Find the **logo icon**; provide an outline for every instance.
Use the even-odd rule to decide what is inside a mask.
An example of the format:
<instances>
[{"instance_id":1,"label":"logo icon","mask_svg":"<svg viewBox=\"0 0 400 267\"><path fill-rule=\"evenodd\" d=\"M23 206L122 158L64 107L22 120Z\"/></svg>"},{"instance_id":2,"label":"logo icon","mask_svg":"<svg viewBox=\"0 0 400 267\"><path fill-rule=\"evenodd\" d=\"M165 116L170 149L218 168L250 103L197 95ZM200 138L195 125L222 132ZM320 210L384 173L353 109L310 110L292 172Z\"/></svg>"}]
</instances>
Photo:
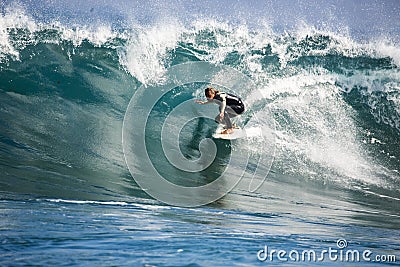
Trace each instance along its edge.
<instances>
[{"instance_id":1,"label":"logo icon","mask_svg":"<svg viewBox=\"0 0 400 267\"><path fill-rule=\"evenodd\" d=\"M207 62L190 62L173 66L166 71L162 84L140 87L134 94L127 108L124 119L122 133L123 150L127 166L136 183L148 194L158 200L174 206L194 207L208 204L219 199L229 192L239 184L251 192L256 191L264 182L272 164L275 150L274 121L267 107L263 108L262 117L250 109L251 114L244 128L250 124L258 129L259 133L258 138L245 138L229 141L212 139L212 134L203 131L201 126L216 125L214 121L215 113L210 105L198 105L194 102L194 98L199 96L193 88L198 88L197 93L204 89L208 85L212 85L218 88L244 95L251 105L251 96L258 101L263 99L263 95L250 78L235 69L222 65L217 66ZM184 142L189 143L191 149L196 150L197 157L189 156L182 152L182 146Z\"/></svg>"}]
</instances>

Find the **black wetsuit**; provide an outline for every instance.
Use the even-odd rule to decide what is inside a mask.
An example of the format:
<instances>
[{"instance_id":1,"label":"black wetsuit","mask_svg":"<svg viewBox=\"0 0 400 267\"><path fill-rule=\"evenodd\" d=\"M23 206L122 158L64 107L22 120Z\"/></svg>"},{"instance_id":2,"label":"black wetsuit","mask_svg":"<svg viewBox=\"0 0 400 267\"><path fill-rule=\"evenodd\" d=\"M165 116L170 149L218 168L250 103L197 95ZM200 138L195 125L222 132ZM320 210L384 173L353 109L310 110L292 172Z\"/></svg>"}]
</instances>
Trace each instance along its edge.
<instances>
[{"instance_id":1,"label":"black wetsuit","mask_svg":"<svg viewBox=\"0 0 400 267\"><path fill-rule=\"evenodd\" d=\"M219 105L219 111L224 113L224 118L221 120L219 115L215 118L216 122L221 123L226 125L227 129L228 129L232 128L232 124L230 119L234 117L243 113L245 109L244 104L241 99L237 96L228 93L220 92L214 96L213 101Z\"/></svg>"}]
</instances>

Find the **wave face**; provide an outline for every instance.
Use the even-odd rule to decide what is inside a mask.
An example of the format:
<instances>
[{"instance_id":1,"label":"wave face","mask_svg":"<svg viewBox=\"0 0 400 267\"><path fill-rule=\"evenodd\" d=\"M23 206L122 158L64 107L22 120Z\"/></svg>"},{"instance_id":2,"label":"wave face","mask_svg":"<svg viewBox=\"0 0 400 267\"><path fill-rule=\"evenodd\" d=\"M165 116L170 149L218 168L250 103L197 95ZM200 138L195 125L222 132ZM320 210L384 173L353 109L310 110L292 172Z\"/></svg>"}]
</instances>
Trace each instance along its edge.
<instances>
[{"instance_id":1,"label":"wave face","mask_svg":"<svg viewBox=\"0 0 400 267\"><path fill-rule=\"evenodd\" d=\"M400 84L399 7L397 1L346 1L312 2L286 0L276 1L123 1L26 1L2 0L0 6L0 266L35 265L43 266L78 265L139 266L257 266L257 251L266 248L289 251L296 249L312 250L343 249L339 244L348 243L347 251L372 251L373 255L390 255L399 250L400 220ZM157 101L146 119L145 129L125 128L143 121L145 102L135 102L131 110L131 99L153 100L168 81L170 71L190 65L227 68L236 74L232 79L215 80L215 85L238 81L236 75L249 82L234 89L245 101L247 109L238 122L242 125L274 128L271 139L214 140L216 151L213 162L202 148L217 127L213 120L218 107L194 105L193 98L203 98L205 83L198 80L175 87ZM211 204L195 208L169 206L149 196L149 187L137 185L135 178L153 181L154 176L143 167L147 154L153 167L168 181L186 187L203 188L217 180L223 182L200 193L189 195L192 201L207 199L232 184L243 173L244 177L230 192ZM201 171L183 171L171 163L162 149L177 140L179 148L168 150L172 156L184 156L184 162L192 161L209 166ZM268 175L259 188L252 192L250 177L260 180L264 171ZM181 201L182 196L163 186L158 191ZM186 119L206 111L211 113L211 119ZM124 159L127 147L136 153L131 161ZM320 262L303 260L302 265L313 266ZM345 265L338 258L329 265ZM184 71L177 76L176 81L187 77ZM189 103L182 112L175 112L184 103ZM144 138L146 151L139 150ZM160 127L169 119L169 127ZM169 134L179 132L179 138Z\"/></svg>"},{"instance_id":2,"label":"wave face","mask_svg":"<svg viewBox=\"0 0 400 267\"><path fill-rule=\"evenodd\" d=\"M125 165L121 141L123 116L130 99L141 85L148 86L162 83L162 77L169 67L191 61L203 61L229 66L249 76L258 88L246 88L243 96L251 113L266 119L267 110L273 114L272 118L276 127L276 151L270 179L281 186L297 181L294 190L302 191L307 185L332 186L341 190L398 200L400 173L400 47L386 36L361 42L348 35L303 24L290 32L275 30L266 23L255 28L242 24L232 25L217 19L199 19L183 23L178 20L169 20L145 26L134 24L115 27L102 23L69 27L56 20L42 22L18 5L4 7L0 20L0 126L1 191L7 197L14 198L25 194L46 197L92 200L147 198L146 194L135 184ZM190 97L201 97L202 88L186 88L184 93ZM256 145L258 154L269 153L261 143ZM261 188L259 194L266 196L270 194L266 188ZM199 151L195 149L191 152L196 158ZM241 148L248 151L255 148L250 146ZM171 106L179 104L172 99ZM154 160L165 160L161 157Z\"/></svg>"}]
</instances>

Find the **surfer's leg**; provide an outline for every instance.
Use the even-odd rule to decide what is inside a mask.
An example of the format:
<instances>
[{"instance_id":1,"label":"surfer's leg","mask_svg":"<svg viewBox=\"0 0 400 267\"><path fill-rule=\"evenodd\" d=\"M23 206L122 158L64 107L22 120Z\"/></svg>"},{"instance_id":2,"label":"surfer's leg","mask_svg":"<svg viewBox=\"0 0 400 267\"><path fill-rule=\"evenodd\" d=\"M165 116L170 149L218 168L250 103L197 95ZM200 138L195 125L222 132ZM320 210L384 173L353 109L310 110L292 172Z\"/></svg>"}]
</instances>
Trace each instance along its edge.
<instances>
[{"instance_id":1,"label":"surfer's leg","mask_svg":"<svg viewBox=\"0 0 400 267\"><path fill-rule=\"evenodd\" d=\"M240 113L239 114L236 110L236 106L232 107L231 106L226 109L225 116L228 116L229 118L229 120L235 117L239 115ZM232 127L230 128L237 128L237 126L233 123L231 123Z\"/></svg>"},{"instance_id":2,"label":"surfer's leg","mask_svg":"<svg viewBox=\"0 0 400 267\"><path fill-rule=\"evenodd\" d=\"M225 112L224 113L224 117L221 121L221 118L219 114L215 117L215 122L217 122L217 123L225 125L225 128L229 129L233 127L232 124L231 120L230 119L231 115L229 113Z\"/></svg>"},{"instance_id":3,"label":"surfer's leg","mask_svg":"<svg viewBox=\"0 0 400 267\"><path fill-rule=\"evenodd\" d=\"M228 107L227 106L226 113L228 113L230 119L236 117L244 112L244 105L232 105ZM232 128L238 128L238 126L234 123L232 123Z\"/></svg>"},{"instance_id":4,"label":"surfer's leg","mask_svg":"<svg viewBox=\"0 0 400 267\"><path fill-rule=\"evenodd\" d=\"M224 120L223 118L224 124L225 124L227 129L231 129L233 127L230 118L231 115L226 111L224 113Z\"/></svg>"},{"instance_id":5,"label":"surfer's leg","mask_svg":"<svg viewBox=\"0 0 400 267\"><path fill-rule=\"evenodd\" d=\"M223 120L225 119L221 120L219 113L215 118L216 119L214 119L216 123L226 125L225 121Z\"/></svg>"},{"instance_id":6,"label":"surfer's leg","mask_svg":"<svg viewBox=\"0 0 400 267\"><path fill-rule=\"evenodd\" d=\"M222 124L223 122L226 126L226 130L223 131L222 134L227 134L232 133L234 128L237 128L237 126L232 124L231 119L239 115L244 112L244 106L242 105L238 106L227 106L224 113L224 118ZM220 120L219 115L218 116L218 120Z\"/></svg>"},{"instance_id":7,"label":"surfer's leg","mask_svg":"<svg viewBox=\"0 0 400 267\"><path fill-rule=\"evenodd\" d=\"M222 134L229 134L233 132L233 127L232 123L230 119L230 114L226 112L224 114L224 119L223 119L226 125L226 129L225 130L220 133Z\"/></svg>"},{"instance_id":8,"label":"surfer's leg","mask_svg":"<svg viewBox=\"0 0 400 267\"><path fill-rule=\"evenodd\" d=\"M228 106L227 106L224 112L224 117L222 120L219 113L214 119L217 123L225 125L225 128L229 129L232 128L232 123L230 119L233 116L230 114L235 112ZM221 107L220 110L219 108L220 112L221 112Z\"/></svg>"}]
</instances>

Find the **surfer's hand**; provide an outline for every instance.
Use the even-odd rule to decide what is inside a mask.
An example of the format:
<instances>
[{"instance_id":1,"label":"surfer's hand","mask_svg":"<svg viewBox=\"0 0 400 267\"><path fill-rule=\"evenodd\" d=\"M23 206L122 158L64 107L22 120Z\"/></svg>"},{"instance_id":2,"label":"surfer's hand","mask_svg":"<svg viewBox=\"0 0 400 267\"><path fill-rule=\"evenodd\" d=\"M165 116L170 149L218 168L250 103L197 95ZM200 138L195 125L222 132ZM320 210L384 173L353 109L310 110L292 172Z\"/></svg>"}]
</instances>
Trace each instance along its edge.
<instances>
[{"instance_id":1,"label":"surfer's hand","mask_svg":"<svg viewBox=\"0 0 400 267\"><path fill-rule=\"evenodd\" d=\"M224 113L220 113L220 119L222 120L224 117Z\"/></svg>"},{"instance_id":2,"label":"surfer's hand","mask_svg":"<svg viewBox=\"0 0 400 267\"><path fill-rule=\"evenodd\" d=\"M204 101L199 100L195 100L195 103L202 104L204 104Z\"/></svg>"}]
</instances>

